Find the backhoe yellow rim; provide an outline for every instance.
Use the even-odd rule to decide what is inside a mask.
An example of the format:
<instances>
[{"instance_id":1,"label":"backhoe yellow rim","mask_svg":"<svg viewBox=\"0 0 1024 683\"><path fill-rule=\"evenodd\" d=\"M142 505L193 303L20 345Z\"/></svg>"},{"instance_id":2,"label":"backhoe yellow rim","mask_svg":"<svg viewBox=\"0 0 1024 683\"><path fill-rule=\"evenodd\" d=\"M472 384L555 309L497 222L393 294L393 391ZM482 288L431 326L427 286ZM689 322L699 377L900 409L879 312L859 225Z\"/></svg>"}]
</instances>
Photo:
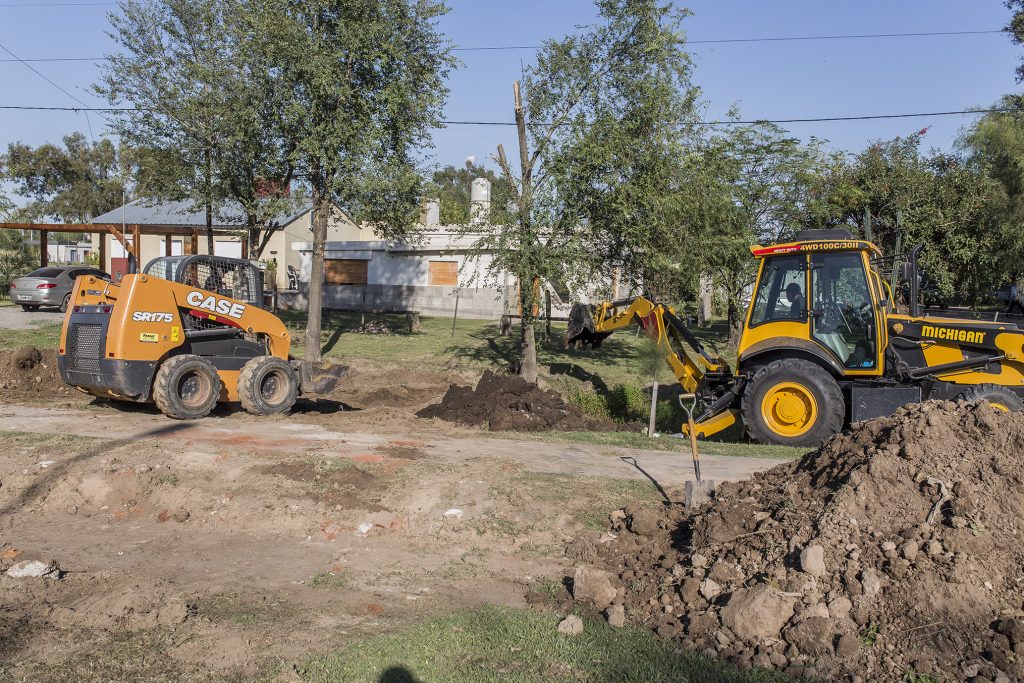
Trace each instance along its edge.
<instances>
[{"instance_id":1,"label":"backhoe yellow rim","mask_svg":"<svg viewBox=\"0 0 1024 683\"><path fill-rule=\"evenodd\" d=\"M778 435L788 438L793 438L801 436L808 432L816 423L818 410L817 403L812 392L807 387L795 382L783 382L769 388L762 399L761 408L762 417L768 428Z\"/></svg>"},{"instance_id":2,"label":"backhoe yellow rim","mask_svg":"<svg viewBox=\"0 0 1024 683\"><path fill-rule=\"evenodd\" d=\"M998 410L1002 412L1010 412L1010 408L1006 405L1000 402L990 400L989 403L991 407Z\"/></svg>"}]
</instances>

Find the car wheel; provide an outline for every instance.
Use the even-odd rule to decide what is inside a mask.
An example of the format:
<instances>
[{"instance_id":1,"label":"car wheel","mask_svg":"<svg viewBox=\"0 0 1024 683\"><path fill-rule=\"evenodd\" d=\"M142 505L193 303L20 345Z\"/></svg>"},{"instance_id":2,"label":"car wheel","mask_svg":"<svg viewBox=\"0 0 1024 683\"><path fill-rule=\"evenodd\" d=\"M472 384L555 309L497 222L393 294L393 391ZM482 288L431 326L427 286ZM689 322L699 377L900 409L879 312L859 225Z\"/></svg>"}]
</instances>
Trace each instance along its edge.
<instances>
[{"instance_id":1,"label":"car wheel","mask_svg":"<svg viewBox=\"0 0 1024 683\"><path fill-rule=\"evenodd\" d=\"M68 308L71 296L70 292L64 298L61 304L59 309L61 313L65 313Z\"/></svg>"}]
</instances>

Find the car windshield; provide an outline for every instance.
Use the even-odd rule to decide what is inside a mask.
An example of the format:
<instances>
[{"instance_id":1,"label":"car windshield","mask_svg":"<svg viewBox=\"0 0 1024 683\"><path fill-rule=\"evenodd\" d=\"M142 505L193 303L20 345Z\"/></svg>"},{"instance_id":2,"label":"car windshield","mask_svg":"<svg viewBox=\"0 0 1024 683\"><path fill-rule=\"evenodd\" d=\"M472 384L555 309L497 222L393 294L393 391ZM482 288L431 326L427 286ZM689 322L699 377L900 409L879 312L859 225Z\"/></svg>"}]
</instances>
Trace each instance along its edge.
<instances>
[{"instance_id":1,"label":"car windshield","mask_svg":"<svg viewBox=\"0 0 1024 683\"><path fill-rule=\"evenodd\" d=\"M26 277L51 278L56 278L61 276L64 270L59 268L40 268L28 274Z\"/></svg>"}]
</instances>

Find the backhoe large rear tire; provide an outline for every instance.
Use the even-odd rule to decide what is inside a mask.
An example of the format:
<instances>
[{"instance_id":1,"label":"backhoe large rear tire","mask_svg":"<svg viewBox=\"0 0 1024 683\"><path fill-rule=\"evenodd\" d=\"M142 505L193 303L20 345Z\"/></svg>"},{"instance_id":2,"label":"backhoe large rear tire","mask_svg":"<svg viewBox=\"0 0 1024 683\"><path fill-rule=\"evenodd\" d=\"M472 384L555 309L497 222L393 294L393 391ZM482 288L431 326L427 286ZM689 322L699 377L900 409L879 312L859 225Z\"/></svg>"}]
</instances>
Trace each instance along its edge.
<instances>
[{"instance_id":1,"label":"backhoe large rear tire","mask_svg":"<svg viewBox=\"0 0 1024 683\"><path fill-rule=\"evenodd\" d=\"M288 362L273 356L260 356L249 361L243 366L238 378L238 396L244 410L252 414L263 415L286 413L291 410L296 400L298 389L298 380L294 370Z\"/></svg>"},{"instance_id":2,"label":"backhoe large rear tire","mask_svg":"<svg viewBox=\"0 0 1024 683\"><path fill-rule=\"evenodd\" d=\"M841 431L845 418L846 408L843 395L837 382L827 371L812 362L793 358L776 360L759 369L745 387L741 403L742 416L748 435L759 443L802 447L820 445L826 438Z\"/></svg>"},{"instance_id":3,"label":"backhoe large rear tire","mask_svg":"<svg viewBox=\"0 0 1024 683\"><path fill-rule=\"evenodd\" d=\"M1018 412L1024 410L1024 401L1017 394L1005 387L991 384L981 384L972 386L960 394L957 399L965 402L972 403L983 400L988 402L993 408L1005 412Z\"/></svg>"},{"instance_id":4,"label":"backhoe large rear tire","mask_svg":"<svg viewBox=\"0 0 1024 683\"><path fill-rule=\"evenodd\" d=\"M167 359L160 367L157 373L153 393L154 401L161 412L171 418L187 420L203 418L210 413L220 398L222 383L216 369L208 360L196 355L178 355Z\"/></svg>"}]
</instances>

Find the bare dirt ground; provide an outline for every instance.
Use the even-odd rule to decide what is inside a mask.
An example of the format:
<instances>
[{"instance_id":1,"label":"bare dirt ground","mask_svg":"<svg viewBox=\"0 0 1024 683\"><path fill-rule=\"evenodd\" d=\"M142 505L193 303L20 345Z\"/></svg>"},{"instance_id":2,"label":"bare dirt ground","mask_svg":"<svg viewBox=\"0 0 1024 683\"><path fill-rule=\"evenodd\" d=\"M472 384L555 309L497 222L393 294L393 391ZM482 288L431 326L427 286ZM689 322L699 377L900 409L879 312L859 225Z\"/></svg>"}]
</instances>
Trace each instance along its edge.
<instances>
[{"instance_id":1,"label":"bare dirt ground","mask_svg":"<svg viewBox=\"0 0 1024 683\"><path fill-rule=\"evenodd\" d=\"M106 680L295 679L292 665L361 637L436 612L480 604L524 605L524 595L564 576L571 563L562 552L577 535L604 527L608 511L629 503L657 505L661 496L636 464L670 491L693 475L683 453L491 438L448 423L414 418L415 411L438 399L455 377L386 372L364 365L337 395L318 401L303 401L291 417L255 418L227 408L200 422L173 422L149 407L104 403L79 394L45 392L34 380L10 385L0 402L0 571L22 560L57 561L63 578L17 579L0 574L0 680ZM720 480L741 479L777 463L767 458L706 457L704 476Z\"/></svg>"}]
</instances>

